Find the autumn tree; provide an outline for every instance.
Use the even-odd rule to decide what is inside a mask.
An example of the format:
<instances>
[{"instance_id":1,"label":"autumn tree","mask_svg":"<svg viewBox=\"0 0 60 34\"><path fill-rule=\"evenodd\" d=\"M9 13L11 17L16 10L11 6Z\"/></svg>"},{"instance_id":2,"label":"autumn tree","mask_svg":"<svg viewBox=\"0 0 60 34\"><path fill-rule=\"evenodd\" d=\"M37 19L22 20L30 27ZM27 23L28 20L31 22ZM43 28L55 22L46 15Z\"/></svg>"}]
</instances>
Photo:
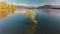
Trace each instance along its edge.
<instances>
[{"instance_id":1,"label":"autumn tree","mask_svg":"<svg viewBox=\"0 0 60 34\"><path fill-rule=\"evenodd\" d=\"M16 6L11 4L7 4L6 2L0 2L0 17L2 18L6 16L8 15L6 14L14 13L16 10Z\"/></svg>"}]
</instances>

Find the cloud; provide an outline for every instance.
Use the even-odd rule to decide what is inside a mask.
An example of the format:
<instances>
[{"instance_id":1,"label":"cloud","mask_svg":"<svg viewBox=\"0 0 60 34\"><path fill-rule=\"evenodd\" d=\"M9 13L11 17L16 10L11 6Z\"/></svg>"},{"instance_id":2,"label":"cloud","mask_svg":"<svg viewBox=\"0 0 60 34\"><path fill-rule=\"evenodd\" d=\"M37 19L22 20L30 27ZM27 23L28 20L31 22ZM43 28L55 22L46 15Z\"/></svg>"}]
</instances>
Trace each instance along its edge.
<instances>
[{"instance_id":1,"label":"cloud","mask_svg":"<svg viewBox=\"0 0 60 34\"><path fill-rule=\"evenodd\" d=\"M31 1L25 0L0 0L1 1L6 1L7 3L14 4L19 5L17 4L21 5L32 6L38 6L47 4L56 5L60 5L60 0L29 0Z\"/></svg>"}]
</instances>

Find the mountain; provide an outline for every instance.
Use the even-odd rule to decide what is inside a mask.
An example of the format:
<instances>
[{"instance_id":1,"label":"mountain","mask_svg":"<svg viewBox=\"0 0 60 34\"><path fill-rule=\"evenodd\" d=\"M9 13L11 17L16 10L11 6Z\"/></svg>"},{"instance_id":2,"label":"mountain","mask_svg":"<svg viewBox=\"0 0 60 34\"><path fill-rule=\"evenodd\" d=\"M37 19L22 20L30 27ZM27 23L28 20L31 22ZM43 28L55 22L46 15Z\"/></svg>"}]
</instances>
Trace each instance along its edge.
<instances>
[{"instance_id":1,"label":"mountain","mask_svg":"<svg viewBox=\"0 0 60 34\"><path fill-rule=\"evenodd\" d=\"M47 9L54 8L56 6L48 5L44 5L37 8L40 9L40 8L43 9Z\"/></svg>"},{"instance_id":2,"label":"mountain","mask_svg":"<svg viewBox=\"0 0 60 34\"><path fill-rule=\"evenodd\" d=\"M16 5L17 8L22 9L36 9L38 7L27 5Z\"/></svg>"},{"instance_id":3,"label":"mountain","mask_svg":"<svg viewBox=\"0 0 60 34\"><path fill-rule=\"evenodd\" d=\"M37 6L38 7L34 6L24 5L17 5L15 6L19 9L60 9L60 5L49 5Z\"/></svg>"},{"instance_id":4,"label":"mountain","mask_svg":"<svg viewBox=\"0 0 60 34\"><path fill-rule=\"evenodd\" d=\"M39 6L38 9L60 9L60 5L42 5L44 6Z\"/></svg>"}]
</instances>

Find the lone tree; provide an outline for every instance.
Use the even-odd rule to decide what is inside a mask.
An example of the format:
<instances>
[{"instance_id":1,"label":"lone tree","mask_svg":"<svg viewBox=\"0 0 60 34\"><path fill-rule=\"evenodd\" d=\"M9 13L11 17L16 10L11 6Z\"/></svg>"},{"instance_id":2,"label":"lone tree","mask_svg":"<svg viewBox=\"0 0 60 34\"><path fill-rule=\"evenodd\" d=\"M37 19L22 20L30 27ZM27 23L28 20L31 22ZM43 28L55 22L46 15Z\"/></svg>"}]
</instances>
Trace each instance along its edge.
<instances>
[{"instance_id":1,"label":"lone tree","mask_svg":"<svg viewBox=\"0 0 60 34\"><path fill-rule=\"evenodd\" d=\"M36 13L31 10L27 10L26 13L23 14L27 17L25 18L27 18L25 24L26 22L26 26L25 33L28 34L34 34L37 24L38 21L34 18L36 18L35 15L36 17Z\"/></svg>"}]
</instances>

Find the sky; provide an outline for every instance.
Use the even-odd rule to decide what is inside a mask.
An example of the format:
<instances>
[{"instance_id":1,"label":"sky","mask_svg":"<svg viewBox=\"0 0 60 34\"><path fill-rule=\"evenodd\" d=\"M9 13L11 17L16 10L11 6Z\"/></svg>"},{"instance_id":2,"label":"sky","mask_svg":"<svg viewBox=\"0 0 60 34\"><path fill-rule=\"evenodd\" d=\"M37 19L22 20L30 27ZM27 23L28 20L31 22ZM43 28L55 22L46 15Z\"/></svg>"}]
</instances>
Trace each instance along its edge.
<instances>
[{"instance_id":1,"label":"sky","mask_svg":"<svg viewBox=\"0 0 60 34\"><path fill-rule=\"evenodd\" d=\"M0 1L4 1L11 4L19 4L30 5L42 5L49 4L47 5L52 4L56 5L54 4L59 5L60 4L60 0L0 0Z\"/></svg>"}]
</instances>

